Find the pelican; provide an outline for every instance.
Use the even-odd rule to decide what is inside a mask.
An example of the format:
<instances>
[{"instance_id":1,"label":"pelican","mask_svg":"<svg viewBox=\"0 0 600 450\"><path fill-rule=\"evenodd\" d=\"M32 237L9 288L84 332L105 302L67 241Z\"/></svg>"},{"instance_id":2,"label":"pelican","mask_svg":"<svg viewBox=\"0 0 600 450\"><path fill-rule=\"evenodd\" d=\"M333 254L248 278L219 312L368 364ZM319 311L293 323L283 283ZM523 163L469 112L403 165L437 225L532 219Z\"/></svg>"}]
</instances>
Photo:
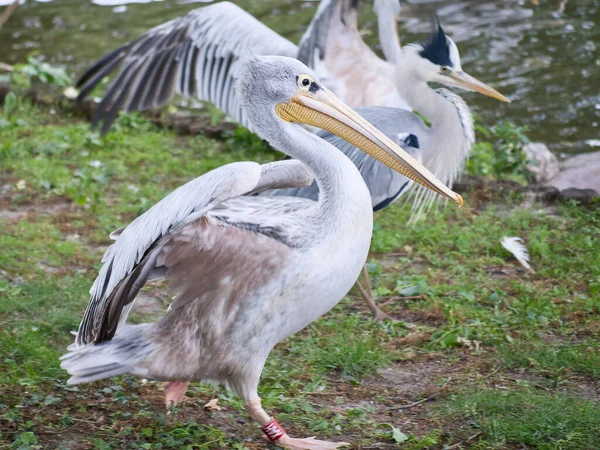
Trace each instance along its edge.
<instances>
[{"instance_id":1,"label":"pelican","mask_svg":"<svg viewBox=\"0 0 600 450\"><path fill-rule=\"evenodd\" d=\"M363 41L357 26L358 0L322 0L298 48L232 3L224 2L193 10L186 15L154 28L133 41L109 53L86 71L78 82L80 99L86 97L104 77L122 64L121 68L96 111L92 126L102 125L102 132L106 132L120 110L133 111L159 107L171 101L175 94L209 101L243 125L252 129L240 105L230 70L247 49L253 53L297 57L310 67L347 102L354 106L372 106L358 111L427 167L446 184L451 186L458 175L474 142L473 122L469 108L459 96L446 89L433 89L427 84L433 82L479 92L507 102L503 95L462 71L457 45L445 34L436 17L432 18L432 33L425 43L400 46L397 31L397 19L400 9L399 0L375 0L374 5L378 17L379 33L386 61L378 57ZM371 192L373 209L380 210L400 198L410 188L410 181L339 139L324 135L355 162ZM367 305L377 320L385 317L374 301L366 268L362 273L366 285L356 284ZM415 213L433 203L434 197L418 190L412 207ZM311 187L284 194L315 198L318 192L316 182ZM432 122L429 128L418 115L408 111L392 110L386 107L417 110Z\"/></svg>"},{"instance_id":2,"label":"pelican","mask_svg":"<svg viewBox=\"0 0 600 450\"><path fill-rule=\"evenodd\" d=\"M278 34L236 5L226 1L193 10L185 15L153 28L133 41L107 54L88 69L77 82L80 100L84 98L110 73L123 63L123 67L105 95L94 117L93 126L102 123L101 131L105 134L121 109L130 112L160 107L171 101L176 94L208 101L248 128L248 123L239 104L230 70L235 61L248 51L257 55L275 55L295 57L314 69L322 80L326 80L342 100L354 106L377 105L411 109L397 93L390 66L382 60L364 43L357 27L358 0L322 0L312 21L298 46ZM396 16L399 12L399 0L375 0L375 9L380 19L380 35L386 43L396 26L396 19L387 20L391 10ZM391 55L400 44L395 33L396 44L384 45L383 49Z\"/></svg>"},{"instance_id":3,"label":"pelican","mask_svg":"<svg viewBox=\"0 0 600 450\"><path fill-rule=\"evenodd\" d=\"M97 109L92 124L93 128L102 123L101 132L106 133L120 110L133 111L159 107L171 101L175 94L209 101L246 127L251 128L236 94L231 69L245 52L296 57L314 69L319 77L347 102L357 106L366 105L383 105L405 108L410 108L396 92L394 78L389 76L383 84L373 72L390 70L364 42L357 28L358 2L345 0L322 0L314 17L298 47L276 33L237 6L229 2L223 2L190 11L187 15L158 26L100 59L81 76L77 84L80 100L84 98L111 72L122 64L123 68L114 80ZM379 174L378 191L386 196L380 200L381 194L373 197L373 206L391 203L390 198L396 199L411 186L412 181L381 164L364 158L362 152L356 151L350 157L359 166L375 170L366 174L371 178ZM417 139L397 128L386 127L387 135L420 161ZM367 270L364 274L366 286L357 285L368 307L378 320L385 317L373 300ZM376 0L375 5L378 15L387 16L392 9L396 15L400 12L398 0ZM381 36L387 38L391 30L382 19ZM373 120L382 115L373 111ZM345 141L333 140L335 146ZM390 188L394 195L388 195Z\"/></svg>"},{"instance_id":4,"label":"pelican","mask_svg":"<svg viewBox=\"0 0 600 450\"><path fill-rule=\"evenodd\" d=\"M262 407L257 391L261 371L272 348L281 340L303 328L335 306L351 288L367 259L373 224L371 195L357 168L342 152L302 127L301 123L334 132L385 164L461 205L463 199L440 182L436 177L322 85L311 69L295 59L275 56L254 56L238 62L236 69L238 99L248 121L262 138L295 160L281 161L262 166L253 162L238 162L217 168L181 186L113 236L116 240L103 255L103 265L91 289L91 297L70 352L63 356L61 365L71 376L70 385L126 374L172 382L166 389L177 389L191 380L224 383L245 401L246 409L273 444L293 449L334 449L347 444L291 437ZM155 323L132 325L125 320L141 287L149 278L164 275L177 294L166 314ZM313 175L321 191L317 201L302 198L251 196L254 192L311 182Z\"/></svg>"}]
</instances>

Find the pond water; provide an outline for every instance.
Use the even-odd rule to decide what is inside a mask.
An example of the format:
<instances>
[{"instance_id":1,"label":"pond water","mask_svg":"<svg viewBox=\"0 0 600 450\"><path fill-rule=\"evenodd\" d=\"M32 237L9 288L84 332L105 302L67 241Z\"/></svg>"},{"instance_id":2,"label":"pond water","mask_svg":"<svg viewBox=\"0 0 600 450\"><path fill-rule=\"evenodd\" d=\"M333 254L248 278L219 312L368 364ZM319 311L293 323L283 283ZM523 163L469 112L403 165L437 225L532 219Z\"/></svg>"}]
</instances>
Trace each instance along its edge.
<instances>
[{"instance_id":1,"label":"pond water","mask_svg":"<svg viewBox=\"0 0 600 450\"><path fill-rule=\"evenodd\" d=\"M600 150L600 16L600 1L596 0L412 0L404 3L400 29L401 38L404 43L423 40L429 28L427 11L436 10L446 31L457 43L461 52L463 67L466 71L497 88L511 99L513 103L505 104L471 93L465 93L465 98L487 125L505 119L528 127L531 140L545 142L558 156ZM50 0L40 1L22 0L21 4L0 31L0 62L12 64L24 61L30 53L56 65L64 65L75 76L96 59L111 49L136 37L149 28L211 2L194 0ZM235 2L283 35L297 43L310 20L319 2L301 0L244 0ZM360 20L368 44L377 45L375 18L369 1ZM1 7L12 0L0 0Z\"/></svg>"}]
</instances>

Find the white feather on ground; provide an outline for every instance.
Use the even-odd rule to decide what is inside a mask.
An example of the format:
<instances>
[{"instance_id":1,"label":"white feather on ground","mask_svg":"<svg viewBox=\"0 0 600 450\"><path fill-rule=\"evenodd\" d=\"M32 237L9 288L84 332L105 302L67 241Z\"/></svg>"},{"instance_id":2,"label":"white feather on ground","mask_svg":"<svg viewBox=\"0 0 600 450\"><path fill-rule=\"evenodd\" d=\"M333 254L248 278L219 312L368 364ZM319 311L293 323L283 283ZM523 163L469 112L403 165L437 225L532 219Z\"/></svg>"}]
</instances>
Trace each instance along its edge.
<instances>
[{"instance_id":1,"label":"white feather on ground","mask_svg":"<svg viewBox=\"0 0 600 450\"><path fill-rule=\"evenodd\" d=\"M501 241L502 246L514 255L515 257L524 267L532 272L535 272L532 268L529 263L529 254L527 248L522 244L523 240L519 237L510 237L504 236Z\"/></svg>"}]
</instances>

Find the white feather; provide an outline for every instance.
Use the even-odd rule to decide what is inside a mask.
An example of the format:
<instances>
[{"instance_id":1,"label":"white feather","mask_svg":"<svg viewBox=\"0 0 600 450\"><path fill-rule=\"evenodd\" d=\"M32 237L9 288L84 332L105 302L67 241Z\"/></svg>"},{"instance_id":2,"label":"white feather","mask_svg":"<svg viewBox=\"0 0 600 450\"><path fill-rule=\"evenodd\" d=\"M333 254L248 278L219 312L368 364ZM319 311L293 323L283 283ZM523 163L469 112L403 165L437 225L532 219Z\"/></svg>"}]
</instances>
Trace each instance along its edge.
<instances>
[{"instance_id":1,"label":"white feather","mask_svg":"<svg viewBox=\"0 0 600 450\"><path fill-rule=\"evenodd\" d=\"M523 240L518 237L508 237L504 236L501 241L502 246L514 255L515 257L524 267L532 272L535 272L530 265L529 262L530 257L527 248L522 244Z\"/></svg>"}]
</instances>

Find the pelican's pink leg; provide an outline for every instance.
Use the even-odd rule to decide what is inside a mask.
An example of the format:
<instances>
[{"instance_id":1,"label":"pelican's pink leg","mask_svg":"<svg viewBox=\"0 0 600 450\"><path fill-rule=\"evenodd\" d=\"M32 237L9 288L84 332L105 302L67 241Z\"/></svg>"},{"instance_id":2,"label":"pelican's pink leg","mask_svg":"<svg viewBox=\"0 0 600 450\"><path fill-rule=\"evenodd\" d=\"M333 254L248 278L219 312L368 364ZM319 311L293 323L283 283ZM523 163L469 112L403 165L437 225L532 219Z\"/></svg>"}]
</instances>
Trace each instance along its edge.
<instances>
[{"instance_id":1,"label":"pelican's pink leg","mask_svg":"<svg viewBox=\"0 0 600 450\"><path fill-rule=\"evenodd\" d=\"M291 438L283 428L275 419L267 414L262 407L259 396L247 401L246 408L250 416L262 426L262 430L266 436L274 445L291 450L334 450L351 444L340 442L331 442L318 440L314 438L307 438L301 439L295 438Z\"/></svg>"},{"instance_id":2,"label":"pelican's pink leg","mask_svg":"<svg viewBox=\"0 0 600 450\"><path fill-rule=\"evenodd\" d=\"M173 381L164 383L164 388L165 404L168 410L172 406L176 406L184 400L187 389L189 382L185 381Z\"/></svg>"}]
</instances>

